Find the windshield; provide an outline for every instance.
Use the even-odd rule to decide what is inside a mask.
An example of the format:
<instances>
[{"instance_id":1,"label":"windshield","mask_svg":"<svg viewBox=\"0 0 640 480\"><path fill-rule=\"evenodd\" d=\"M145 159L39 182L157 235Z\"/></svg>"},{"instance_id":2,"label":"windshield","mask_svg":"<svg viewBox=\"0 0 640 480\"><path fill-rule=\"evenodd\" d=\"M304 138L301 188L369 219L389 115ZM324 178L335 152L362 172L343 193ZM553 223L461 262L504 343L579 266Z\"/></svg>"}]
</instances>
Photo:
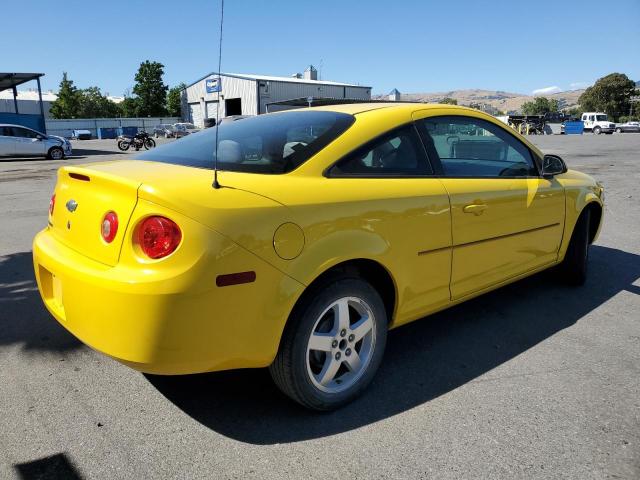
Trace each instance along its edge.
<instances>
[{"instance_id":1,"label":"windshield","mask_svg":"<svg viewBox=\"0 0 640 480\"><path fill-rule=\"evenodd\" d=\"M596 115L596 121L607 121L607 115Z\"/></svg>"},{"instance_id":2,"label":"windshield","mask_svg":"<svg viewBox=\"0 0 640 480\"><path fill-rule=\"evenodd\" d=\"M324 111L290 111L251 117L238 122L221 123L218 129L218 168L222 170L243 172L273 174L286 173L296 168L344 132L355 120L353 116L347 114ZM213 169L214 165L216 128L211 128L185 137L179 141L167 144L137 155L137 159L176 164L201 168Z\"/></svg>"}]
</instances>

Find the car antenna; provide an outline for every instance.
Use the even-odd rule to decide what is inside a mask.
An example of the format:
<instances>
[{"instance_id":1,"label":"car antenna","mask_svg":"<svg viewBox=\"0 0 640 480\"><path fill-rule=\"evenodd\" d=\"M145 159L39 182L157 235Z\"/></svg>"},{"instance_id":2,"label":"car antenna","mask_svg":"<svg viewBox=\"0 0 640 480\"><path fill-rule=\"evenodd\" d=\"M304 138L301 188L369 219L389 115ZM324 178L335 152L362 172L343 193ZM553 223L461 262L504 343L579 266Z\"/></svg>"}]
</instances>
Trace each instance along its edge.
<instances>
[{"instance_id":1,"label":"car antenna","mask_svg":"<svg viewBox=\"0 0 640 480\"><path fill-rule=\"evenodd\" d=\"M219 52L217 73L218 77L217 87L218 93L218 101L216 105L216 114L215 137L215 146L214 169L214 175L213 188L218 190L221 186L218 181L218 131L220 120L219 116L220 98L221 72L221 63L222 45L223 31L224 9L224 0L221 0L220 34L219 35Z\"/></svg>"}]
</instances>

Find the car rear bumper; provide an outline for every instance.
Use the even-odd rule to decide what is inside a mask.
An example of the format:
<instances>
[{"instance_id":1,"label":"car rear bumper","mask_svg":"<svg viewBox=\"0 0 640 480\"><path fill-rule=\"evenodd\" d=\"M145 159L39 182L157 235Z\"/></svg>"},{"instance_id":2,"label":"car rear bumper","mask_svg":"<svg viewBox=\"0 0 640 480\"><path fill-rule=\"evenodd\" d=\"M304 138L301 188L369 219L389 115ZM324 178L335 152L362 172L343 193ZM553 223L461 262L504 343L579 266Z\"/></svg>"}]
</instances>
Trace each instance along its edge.
<instances>
[{"instance_id":1,"label":"car rear bumper","mask_svg":"<svg viewBox=\"0 0 640 480\"><path fill-rule=\"evenodd\" d=\"M33 260L38 287L46 307L59 323L85 344L139 371L157 374L185 374L238 368L263 367L270 364L275 356L286 317L304 286L243 250L236 247L232 262L204 254L203 260L185 272L177 272L174 277L164 275L154 278L154 272L132 272L118 266L110 267L90 259L65 246L46 229L36 235L33 246ZM232 272L237 268L245 268L249 262L257 275L254 283L220 288L216 286L216 275L223 271ZM221 248L233 249L234 244L220 236L215 238ZM219 268L209 264L211 257L220 263Z\"/></svg>"}]
</instances>

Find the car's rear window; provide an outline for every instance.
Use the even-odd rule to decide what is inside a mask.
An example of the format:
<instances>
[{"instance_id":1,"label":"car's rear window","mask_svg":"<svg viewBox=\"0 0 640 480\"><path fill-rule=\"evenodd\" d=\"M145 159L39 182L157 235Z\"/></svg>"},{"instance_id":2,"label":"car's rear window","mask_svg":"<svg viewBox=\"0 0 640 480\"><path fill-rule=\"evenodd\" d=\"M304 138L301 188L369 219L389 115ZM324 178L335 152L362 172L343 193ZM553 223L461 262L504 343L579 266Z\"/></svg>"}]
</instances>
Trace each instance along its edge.
<instances>
[{"instance_id":1,"label":"car's rear window","mask_svg":"<svg viewBox=\"0 0 640 480\"><path fill-rule=\"evenodd\" d=\"M243 172L273 174L286 173L296 168L339 136L354 122L354 117L347 114L323 111L289 111L258 116L220 124L218 130L218 168L222 170ZM201 131L135 156L139 159L210 169L214 169L216 132L216 128L211 128Z\"/></svg>"}]
</instances>

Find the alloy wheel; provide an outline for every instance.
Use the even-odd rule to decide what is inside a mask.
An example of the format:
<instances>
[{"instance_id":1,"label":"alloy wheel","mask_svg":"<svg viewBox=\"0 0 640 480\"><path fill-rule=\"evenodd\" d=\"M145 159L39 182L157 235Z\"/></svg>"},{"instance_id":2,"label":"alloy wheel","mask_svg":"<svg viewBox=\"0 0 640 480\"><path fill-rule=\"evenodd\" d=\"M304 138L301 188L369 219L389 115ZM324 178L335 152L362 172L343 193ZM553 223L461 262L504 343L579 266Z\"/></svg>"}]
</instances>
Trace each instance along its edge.
<instances>
[{"instance_id":1,"label":"alloy wheel","mask_svg":"<svg viewBox=\"0 0 640 480\"><path fill-rule=\"evenodd\" d=\"M360 298L354 297L344 297L337 300L327 307L316 321L313 328L307 344L307 372L311 381L316 388L327 393L336 393L344 391L354 385L366 371L370 363L376 340L374 324L376 320L370 306Z\"/></svg>"}]
</instances>

